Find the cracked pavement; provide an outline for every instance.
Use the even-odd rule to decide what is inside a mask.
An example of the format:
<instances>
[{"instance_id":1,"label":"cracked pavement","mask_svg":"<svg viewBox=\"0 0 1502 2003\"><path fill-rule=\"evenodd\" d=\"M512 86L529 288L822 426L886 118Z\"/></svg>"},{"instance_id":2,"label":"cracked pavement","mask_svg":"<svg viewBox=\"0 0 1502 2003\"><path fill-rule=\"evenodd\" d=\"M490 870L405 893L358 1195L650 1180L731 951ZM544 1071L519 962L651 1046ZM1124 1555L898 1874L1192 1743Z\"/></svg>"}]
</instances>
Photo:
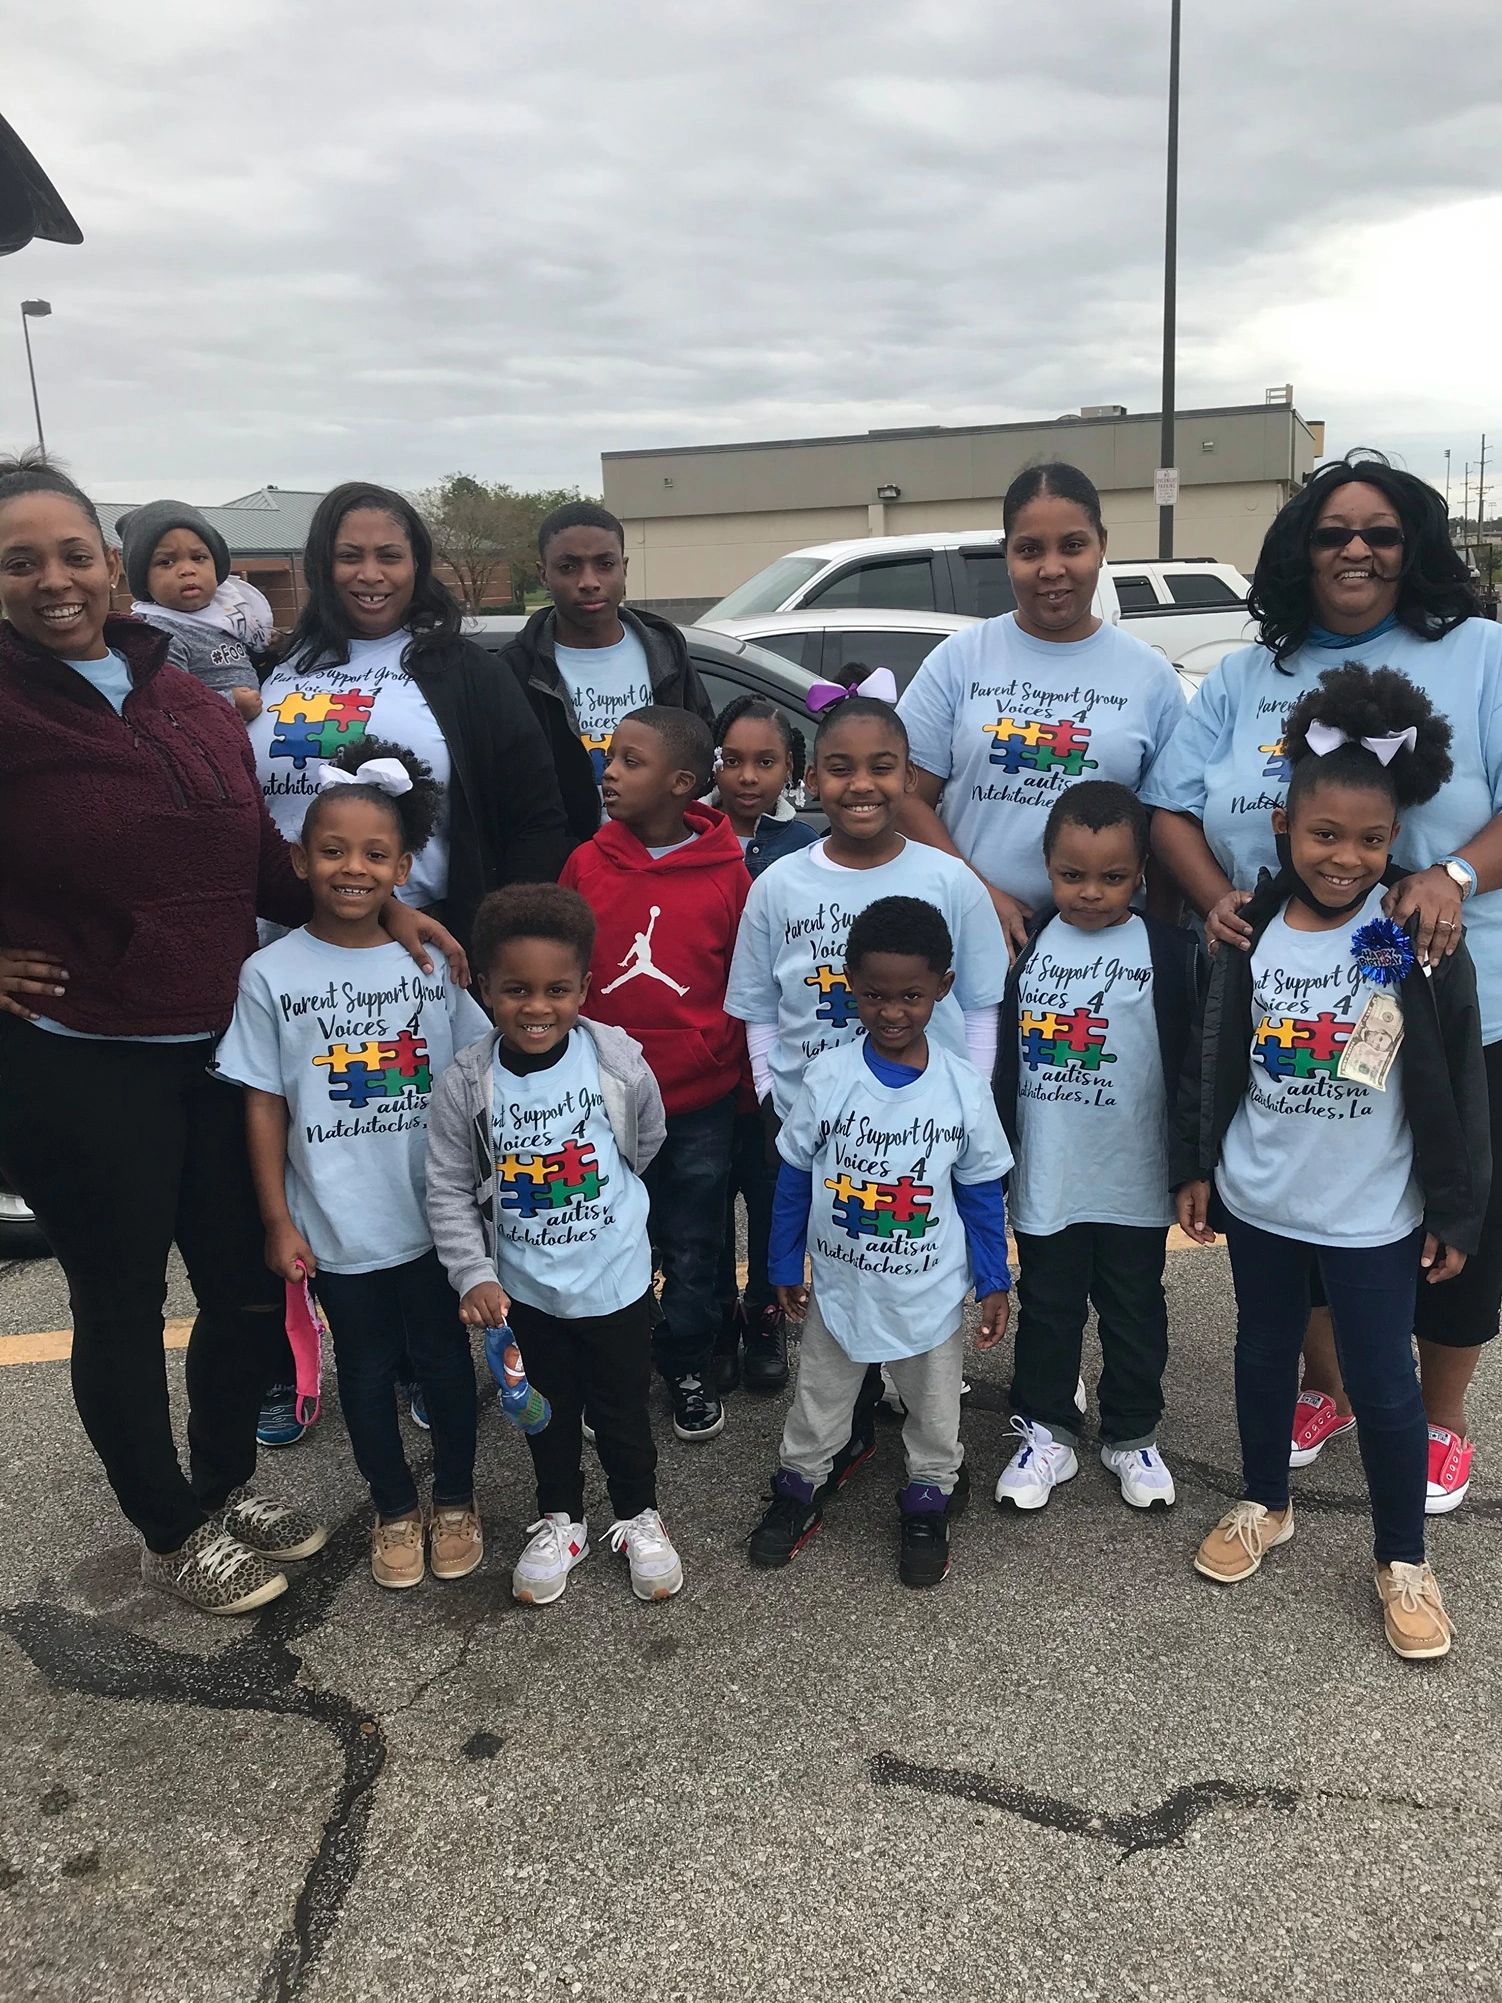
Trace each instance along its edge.
<instances>
[{"instance_id":1,"label":"cracked pavement","mask_svg":"<svg viewBox=\"0 0 1502 2003\"><path fill-rule=\"evenodd\" d=\"M659 1425L663 1510L686 1561L685 1592L661 1608L634 1602L623 1563L599 1545L553 1609L515 1608L506 1582L532 1503L523 1443L486 1407L478 1471L488 1559L467 1581L384 1595L367 1575L364 1501L331 1394L318 1430L295 1452L263 1456L262 1485L324 1509L336 1536L257 1622L212 1624L140 1589L134 1550L76 1425L63 1362L2 1366L8 1452L0 1565L0 1694L10 1747L0 1811L0 1996L8 2003L364 2003L368 1999L580 1997L618 2003L766 1998L1074 2003L1155 1997L1190 2003L1364 2002L1437 1990L1464 2003L1502 1994L1502 1607L1502 1350L1484 1358L1472 1417L1481 1447L1474 1504L1433 1527L1432 1553L1460 1632L1448 1664L1402 1665L1381 1642L1357 1454L1343 1443L1297 1479L1299 1534L1248 1584L1228 1592L1192 1576L1188 1555L1234 1479L1229 1280L1219 1251L1170 1258L1174 1341L1163 1445L1180 1487L1168 1519L1129 1513L1092 1454L1039 1518L1000 1518L986 1498L1006 1449L1005 1356L976 1360L966 1436L978 1487L943 1588L913 1595L895 1581L895 1428L787 1573L752 1573L743 1556L786 1402L735 1396L722 1440L689 1448ZM67 1317L55 1267L0 1272L0 1331L58 1328ZM587 1460L595 1531L609 1522L597 1469Z\"/></svg>"}]
</instances>

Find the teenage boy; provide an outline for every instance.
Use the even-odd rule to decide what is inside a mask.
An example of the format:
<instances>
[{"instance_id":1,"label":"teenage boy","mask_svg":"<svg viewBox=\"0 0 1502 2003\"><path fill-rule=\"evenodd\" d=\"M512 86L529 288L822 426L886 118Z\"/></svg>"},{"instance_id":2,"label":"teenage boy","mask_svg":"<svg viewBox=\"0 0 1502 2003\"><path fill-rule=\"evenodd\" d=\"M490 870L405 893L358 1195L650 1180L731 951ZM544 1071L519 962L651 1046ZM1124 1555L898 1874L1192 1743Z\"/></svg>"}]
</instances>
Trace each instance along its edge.
<instances>
[{"instance_id":1,"label":"teenage boy","mask_svg":"<svg viewBox=\"0 0 1502 2003\"><path fill-rule=\"evenodd\" d=\"M737 1095L747 1064L743 1025L723 1010L739 920L751 883L728 817L697 800L712 777L712 738L708 725L680 708L646 707L618 719L602 780L606 823L567 860L560 881L581 893L595 915L597 934L586 1014L622 1029L639 1043L661 1091L667 1118L666 1140L645 1177L651 1200L650 1232L663 1267L662 1320L654 1337L655 1361L671 1390L675 1433L685 1441L705 1441L723 1430L724 1414L712 1382L711 1358L720 1320L716 1282Z\"/></svg>"},{"instance_id":2,"label":"teenage boy","mask_svg":"<svg viewBox=\"0 0 1502 2003\"><path fill-rule=\"evenodd\" d=\"M655 614L625 608L627 561L622 523L594 502L565 503L545 518L538 532L539 574L554 603L536 612L501 657L518 680L542 726L552 750L570 832L575 843L587 841L601 824L601 785L614 727L627 712L649 705L682 708L712 725L714 711L691 662L681 629Z\"/></svg>"}]
</instances>

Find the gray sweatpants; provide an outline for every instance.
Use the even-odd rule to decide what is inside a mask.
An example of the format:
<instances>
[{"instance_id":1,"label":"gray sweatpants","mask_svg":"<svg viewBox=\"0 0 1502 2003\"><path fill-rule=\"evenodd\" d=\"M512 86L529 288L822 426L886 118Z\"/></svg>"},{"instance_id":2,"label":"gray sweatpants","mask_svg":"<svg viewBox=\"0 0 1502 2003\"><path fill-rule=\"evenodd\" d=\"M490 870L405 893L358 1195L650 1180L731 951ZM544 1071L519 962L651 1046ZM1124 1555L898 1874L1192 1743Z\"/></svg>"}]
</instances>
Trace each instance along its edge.
<instances>
[{"instance_id":1,"label":"gray sweatpants","mask_svg":"<svg viewBox=\"0 0 1502 2003\"><path fill-rule=\"evenodd\" d=\"M851 1359L825 1324L812 1294L802 1328L796 1392L784 1426L780 1464L818 1488L830 1475L836 1453L849 1439L852 1409L868 1365ZM933 1350L885 1365L906 1406L903 1435L908 1480L935 1484L946 1494L952 1492L963 1457L959 1436L964 1338L962 1328Z\"/></svg>"}]
</instances>

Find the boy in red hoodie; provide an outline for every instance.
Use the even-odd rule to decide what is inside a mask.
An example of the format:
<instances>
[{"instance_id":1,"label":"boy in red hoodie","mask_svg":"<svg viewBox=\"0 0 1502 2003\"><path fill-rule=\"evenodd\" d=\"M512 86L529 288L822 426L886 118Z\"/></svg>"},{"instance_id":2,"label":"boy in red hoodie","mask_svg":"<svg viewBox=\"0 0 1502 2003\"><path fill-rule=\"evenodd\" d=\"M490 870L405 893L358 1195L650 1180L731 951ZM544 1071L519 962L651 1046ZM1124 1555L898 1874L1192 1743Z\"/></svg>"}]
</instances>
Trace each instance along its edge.
<instances>
[{"instance_id":1,"label":"boy in red hoodie","mask_svg":"<svg viewBox=\"0 0 1502 2003\"><path fill-rule=\"evenodd\" d=\"M737 1091L746 1066L744 1026L723 1010L738 925L750 882L739 842L725 815L698 800L712 778L713 737L702 719L682 709L654 705L631 711L617 723L601 781L606 823L571 855L559 881L585 896L598 925L586 1014L623 1029L638 1041L659 1085L667 1118L667 1138L645 1177L651 1201L650 1231L664 1270L661 1322L654 1337L655 1361L671 1390L675 1433L688 1442L710 1439L723 1430L724 1415L712 1381L711 1359L719 1321L716 1282Z\"/></svg>"}]
</instances>

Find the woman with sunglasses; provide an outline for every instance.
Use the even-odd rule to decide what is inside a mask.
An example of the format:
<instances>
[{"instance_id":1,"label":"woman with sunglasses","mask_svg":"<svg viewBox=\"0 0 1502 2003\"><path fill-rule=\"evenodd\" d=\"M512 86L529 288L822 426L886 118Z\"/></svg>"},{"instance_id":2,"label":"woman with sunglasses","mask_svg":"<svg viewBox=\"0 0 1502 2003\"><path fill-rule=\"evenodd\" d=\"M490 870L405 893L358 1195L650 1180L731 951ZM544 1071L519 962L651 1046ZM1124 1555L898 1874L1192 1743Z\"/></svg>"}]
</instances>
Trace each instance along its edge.
<instances>
[{"instance_id":1,"label":"woman with sunglasses","mask_svg":"<svg viewBox=\"0 0 1502 2003\"><path fill-rule=\"evenodd\" d=\"M1454 775L1433 800L1404 815L1393 860L1410 872L1389 894L1388 914L1411 929L1421 961L1439 961L1454 951L1464 928L1477 971L1488 1076L1494 1157L1502 1147L1502 734L1502 626L1481 617L1464 564L1452 546L1444 501L1428 484L1371 454L1325 465L1274 519L1258 559L1248 606L1259 623L1260 643L1227 656L1207 677L1141 791L1154 809L1153 848L1204 920L1211 950L1249 950L1251 931L1240 914L1262 869L1278 867L1269 811L1282 802L1288 774L1282 735L1286 713L1326 670L1347 661L1398 669L1420 687L1453 727ZM1427 1510L1443 1514L1463 1502L1472 1474L1465 1399L1482 1344L1496 1334L1502 1293L1502 1179L1496 1176L1479 1250L1454 1283L1420 1286L1416 1328L1431 1443ZM1315 1309L1289 1458L1301 1466L1354 1425L1340 1376L1327 1312Z\"/></svg>"}]
</instances>

